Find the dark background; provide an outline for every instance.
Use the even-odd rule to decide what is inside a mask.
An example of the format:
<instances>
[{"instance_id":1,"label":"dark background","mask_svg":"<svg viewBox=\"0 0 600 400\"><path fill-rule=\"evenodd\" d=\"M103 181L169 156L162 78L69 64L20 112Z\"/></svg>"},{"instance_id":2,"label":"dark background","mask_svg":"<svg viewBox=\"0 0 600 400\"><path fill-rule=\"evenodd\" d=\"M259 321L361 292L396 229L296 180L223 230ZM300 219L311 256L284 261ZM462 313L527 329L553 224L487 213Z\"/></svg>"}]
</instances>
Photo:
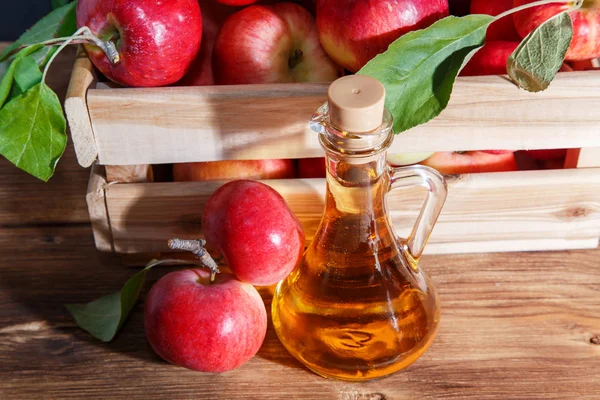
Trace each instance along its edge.
<instances>
[{"instance_id":1,"label":"dark background","mask_svg":"<svg viewBox=\"0 0 600 400\"><path fill-rule=\"evenodd\" d=\"M0 41L13 41L23 32L43 16L49 13L52 9L51 0L0 0Z\"/></svg>"}]
</instances>

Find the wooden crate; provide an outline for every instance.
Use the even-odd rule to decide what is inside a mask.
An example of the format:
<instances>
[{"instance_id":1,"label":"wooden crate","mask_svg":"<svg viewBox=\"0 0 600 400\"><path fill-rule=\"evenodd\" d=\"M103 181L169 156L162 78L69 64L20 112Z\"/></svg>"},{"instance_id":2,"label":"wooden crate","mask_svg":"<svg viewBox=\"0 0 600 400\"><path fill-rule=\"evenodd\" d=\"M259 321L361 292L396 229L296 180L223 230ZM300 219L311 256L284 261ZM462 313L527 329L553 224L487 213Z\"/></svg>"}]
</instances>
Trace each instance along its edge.
<instances>
[{"instance_id":1,"label":"wooden crate","mask_svg":"<svg viewBox=\"0 0 600 400\"><path fill-rule=\"evenodd\" d=\"M324 102L327 84L300 84L136 89L116 88L96 82L90 61L82 54L76 62L65 106L79 162L86 167L94 163L87 196L97 249L125 254L165 252L167 239L172 237L195 238L201 235L200 221L205 201L222 182L197 183L153 182L151 165L229 159L298 158L323 156L323 151L307 123L313 112ZM598 247L600 233L600 71L561 73L546 92L532 94L518 89L501 76L458 78L449 107L435 120L397 136L389 152L464 151L468 150L570 148L566 169L447 176L449 191L448 199L425 253L448 253L569 249ZM309 239L313 236L322 214L325 184L322 178L265 181L281 193L302 222ZM389 199L394 224L400 236L407 234L423 201L423 192L416 190Z\"/></svg>"}]
</instances>

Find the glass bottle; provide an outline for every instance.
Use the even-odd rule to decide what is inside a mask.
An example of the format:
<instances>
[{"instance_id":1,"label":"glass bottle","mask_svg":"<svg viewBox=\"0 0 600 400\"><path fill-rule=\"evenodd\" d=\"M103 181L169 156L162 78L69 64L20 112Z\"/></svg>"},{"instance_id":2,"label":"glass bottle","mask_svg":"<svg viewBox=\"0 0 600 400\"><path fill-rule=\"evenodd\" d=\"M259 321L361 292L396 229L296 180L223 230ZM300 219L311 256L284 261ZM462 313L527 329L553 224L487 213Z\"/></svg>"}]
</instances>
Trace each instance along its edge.
<instances>
[{"instance_id":1,"label":"glass bottle","mask_svg":"<svg viewBox=\"0 0 600 400\"><path fill-rule=\"evenodd\" d=\"M318 110L311 122L311 127L319 133L320 142L325 151L327 166L325 210L319 228L297 267L288 278L278 283L272 305L274 327L280 340L289 352L314 372L323 376L353 381L370 380L388 375L408 366L420 357L430 345L437 331L440 312L436 291L430 279L419 267L418 262L446 198L446 185L441 175L432 169L421 166L390 168L386 162L386 151L393 140L392 117L384 107L385 89L376 79L355 75L338 79L329 87L327 103ZM389 191L412 186L424 186L428 191L427 200L408 239L397 238L392 228L385 200Z\"/></svg>"}]
</instances>

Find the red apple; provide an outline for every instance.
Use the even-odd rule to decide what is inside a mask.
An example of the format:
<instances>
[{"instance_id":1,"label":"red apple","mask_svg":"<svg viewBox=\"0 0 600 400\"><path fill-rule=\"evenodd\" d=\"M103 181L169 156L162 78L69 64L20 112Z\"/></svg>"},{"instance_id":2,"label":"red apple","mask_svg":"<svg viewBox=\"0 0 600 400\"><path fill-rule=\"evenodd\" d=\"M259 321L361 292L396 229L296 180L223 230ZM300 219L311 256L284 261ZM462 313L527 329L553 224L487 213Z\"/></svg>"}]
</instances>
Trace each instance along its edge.
<instances>
[{"instance_id":1,"label":"red apple","mask_svg":"<svg viewBox=\"0 0 600 400\"><path fill-rule=\"evenodd\" d=\"M498 40L503 41L520 41L521 38L515 28L512 15L509 15L491 24L487 31L486 36L486 41L494 41ZM496 16L513 8L513 0L471 0L470 11L471 14L484 14Z\"/></svg>"},{"instance_id":2,"label":"red apple","mask_svg":"<svg viewBox=\"0 0 600 400\"><path fill-rule=\"evenodd\" d=\"M243 84L299 82L331 82L340 76L341 71L325 53L319 42L314 18L306 9L294 3L285 2L272 5L256 5L245 8L228 18L217 36L213 56L213 70L217 84Z\"/></svg>"},{"instance_id":3,"label":"red apple","mask_svg":"<svg viewBox=\"0 0 600 400\"><path fill-rule=\"evenodd\" d=\"M463 153L451 152L437 152L421 164L434 168L443 174L459 174L488 172L515 171L518 169L513 153L508 153L495 155L483 152L476 151Z\"/></svg>"},{"instance_id":4,"label":"red apple","mask_svg":"<svg viewBox=\"0 0 600 400\"><path fill-rule=\"evenodd\" d=\"M233 160L209 162L183 163L173 164L173 181L206 181L240 179L280 179L293 178L295 174L294 164L292 160L280 159L275 159L271 160Z\"/></svg>"},{"instance_id":5,"label":"red apple","mask_svg":"<svg viewBox=\"0 0 600 400\"><path fill-rule=\"evenodd\" d=\"M237 10L222 4L209 2L211 3L203 3L202 8L203 27L201 47L199 52L196 58L190 67L188 72L184 78L177 83L183 86L206 86L215 84L212 68L213 51L216 38L219 31L224 21Z\"/></svg>"},{"instance_id":6,"label":"red apple","mask_svg":"<svg viewBox=\"0 0 600 400\"><path fill-rule=\"evenodd\" d=\"M320 40L325 50L333 59L336 63L353 72L357 71L376 55L386 50L393 41L407 32L424 28L449 14L449 8L447 0L346 0L317 0L317 24Z\"/></svg>"},{"instance_id":7,"label":"red apple","mask_svg":"<svg viewBox=\"0 0 600 400\"><path fill-rule=\"evenodd\" d=\"M264 341L267 327L267 313L263 302L258 292L252 285L240 282L233 275L222 273L217 275L214 282L210 283L210 271L198 269L174 271L163 277L153 285L147 297L144 315L146 336L151 346L158 355L170 363L197 371L208 372L224 372L237 368L255 355Z\"/></svg>"},{"instance_id":8,"label":"red apple","mask_svg":"<svg viewBox=\"0 0 600 400\"><path fill-rule=\"evenodd\" d=\"M234 6L243 6L252 4L257 2L260 0L217 0L217 2L225 5Z\"/></svg>"},{"instance_id":9,"label":"red apple","mask_svg":"<svg viewBox=\"0 0 600 400\"><path fill-rule=\"evenodd\" d=\"M523 153L533 159L538 160L553 160L560 159L566 157L567 149L544 149L540 150L534 150L524 151Z\"/></svg>"},{"instance_id":10,"label":"red apple","mask_svg":"<svg viewBox=\"0 0 600 400\"><path fill-rule=\"evenodd\" d=\"M519 44L518 42L492 41L494 42L488 42L477 52L460 72L460 76L498 75L507 74L506 64L509 57L515 50Z\"/></svg>"},{"instance_id":11,"label":"red apple","mask_svg":"<svg viewBox=\"0 0 600 400\"><path fill-rule=\"evenodd\" d=\"M110 80L126 86L162 86L174 83L183 77L199 51L202 31L202 20L198 0L172 0L154 1L138 0L116 1L94 0L80 0L77 6L77 26L88 26L93 33L103 40L115 43L121 61L113 65L101 49L87 43L85 47L92 62Z\"/></svg>"},{"instance_id":12,"label":"red apple","mask_svg":"<svg viewBox=\"0 0 600 400\"><path fill-rule=\"evenodd\" d=\"M298 160L298 178L325 178L326 174L326 160L323 156L319 158L307 158Z\"/></svg>"},{"instance_id":13,"label":"red apple","mask_svg":"<svg viewBox=\"0 0 600 400\"><path fill-rule=\"evenodd\" d=\"M203 213L202 226L208 244L220 252L231 270L241 281L261 286L272 285L284 278L294 269L304 250L305 237L301 224L288 207L285 201L275 190L259 182L239 180L225 184L212 194L207 202Z\"/></svg>"},{"instance_id":14,"label":"red apple","mask_svg":"<svg viewBox=\"0 0 600 400\"><path fill-rule=\"evenodd\" d=\"M596 8L580 9L576 11L570 12L574 31L573 38L566 56L566 60L573 61L593 59L600 56L600 9ZM518 13L513 16L515 26L518 32L522 37L526 36L538 26L542 23L560 12L569 8L569 4L550 4L531 8ZM514 7L533 2L535 0L514 0Z\"/></svg>"},{"instance_id":15,"label":"red apple","mask_svg":"<svg viewBox=\"0 0 600 400\"><path fill-rule=\"evenodd\" d=\"M503 154L514 153L514 151L510 150L482 150L482 152L490 154L499 155Z\"/></svg>"}]
</instances>

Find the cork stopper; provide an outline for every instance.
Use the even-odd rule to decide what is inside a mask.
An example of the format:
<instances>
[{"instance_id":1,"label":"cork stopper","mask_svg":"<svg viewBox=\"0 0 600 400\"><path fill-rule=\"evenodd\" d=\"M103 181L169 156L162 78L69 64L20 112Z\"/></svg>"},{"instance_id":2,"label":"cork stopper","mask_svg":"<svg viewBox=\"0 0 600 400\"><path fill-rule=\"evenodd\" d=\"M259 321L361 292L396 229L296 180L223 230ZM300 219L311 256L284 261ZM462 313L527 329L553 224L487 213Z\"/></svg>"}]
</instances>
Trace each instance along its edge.
<instances>
[{"instance_id":1,"label":"cork stopper","mask_svg":"<svg viewBox=\"0 0 600 400\"><path fill-rule=\"evenodd\" d=\"M377 80L368 76L358 75L352 75L339 78L331 84L328 90L328 101L330 121L335 127L343 131L348 132L361 133L373 131L380 127L383 120L385 96L386 95L384 86Z\"/></svg>"}]
</instances>

